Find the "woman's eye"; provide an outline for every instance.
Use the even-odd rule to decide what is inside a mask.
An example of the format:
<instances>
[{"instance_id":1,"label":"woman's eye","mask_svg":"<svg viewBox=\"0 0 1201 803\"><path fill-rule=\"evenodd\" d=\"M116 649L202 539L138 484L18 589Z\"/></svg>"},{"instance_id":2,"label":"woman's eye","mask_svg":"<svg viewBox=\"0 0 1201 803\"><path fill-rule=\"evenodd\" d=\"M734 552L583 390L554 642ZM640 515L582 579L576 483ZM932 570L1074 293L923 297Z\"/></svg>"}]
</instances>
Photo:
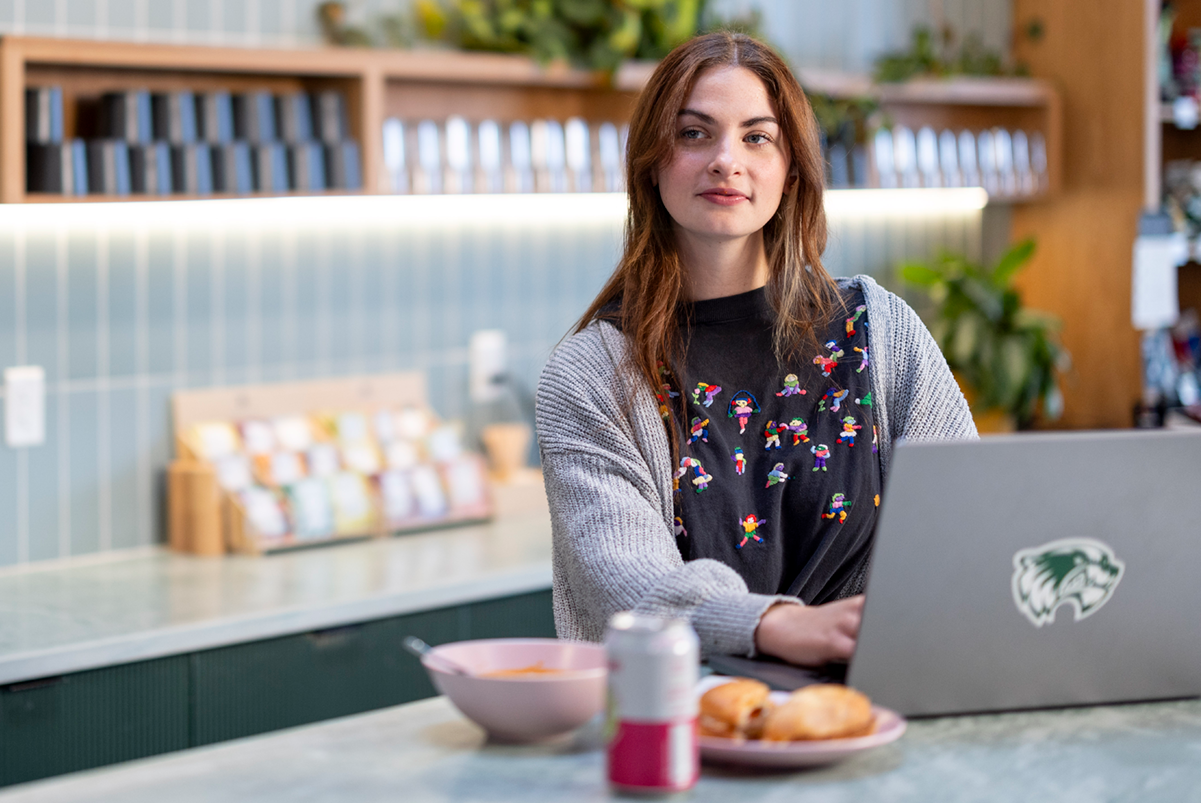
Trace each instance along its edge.
<instances>
[{"instance_id":1,"label":"woman's eye","mask_svg":"<svg viewBox=\"0 0 1201 803\"><path fill-rule=\"evenodd\" d=\"M746 141L752 144L758 145L763 144L768 144L771 140L766 134L760 133L754 133L746 136Z\"/></svg>"},{"instance_id":2,"label":"woman's eye","mask_svg":"<svg viewBox=\"0 0 1201 803\"><path fill-rule=\"evenodd\" d=\"M686 129L681 132L680 137L684 139L699 139L703 136L703 132L698 129Z\"/></svg>"}]
</instances>

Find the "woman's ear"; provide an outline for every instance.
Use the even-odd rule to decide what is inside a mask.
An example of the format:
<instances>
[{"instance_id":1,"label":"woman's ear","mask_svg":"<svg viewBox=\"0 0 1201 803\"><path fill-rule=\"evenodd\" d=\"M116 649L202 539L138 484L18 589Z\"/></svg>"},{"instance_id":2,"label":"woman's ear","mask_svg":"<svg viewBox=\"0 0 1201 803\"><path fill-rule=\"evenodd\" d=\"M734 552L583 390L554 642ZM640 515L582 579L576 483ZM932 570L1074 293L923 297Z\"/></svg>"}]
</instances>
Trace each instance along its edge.
<instances>
[{"instance_id":1,"label":"woman's ear","mask_svg":"<svg viewBox=\"0 0 1201 803\"><path fill-rule=\"evenodd\" d=\"M785 194L791 192L797 184L799 177L798 173L792 172L787 177L784 190Z\"/></svg>"}]
</instances>

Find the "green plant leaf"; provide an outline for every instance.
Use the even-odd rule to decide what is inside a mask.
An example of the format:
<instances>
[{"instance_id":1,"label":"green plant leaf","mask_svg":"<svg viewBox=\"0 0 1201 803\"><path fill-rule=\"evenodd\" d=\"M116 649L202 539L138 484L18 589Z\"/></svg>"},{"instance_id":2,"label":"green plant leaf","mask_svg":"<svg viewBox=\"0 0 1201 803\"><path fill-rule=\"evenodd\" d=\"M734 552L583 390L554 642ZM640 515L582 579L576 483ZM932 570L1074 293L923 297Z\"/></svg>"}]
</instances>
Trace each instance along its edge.
<instances>
[{"instance_id":1,"label":"green plant leaf","mask_svg":"<svg viewBox=\"0 0 1201 803\"><path fill-rule=\"evenodd\" d=\"M936 270L919 263L909 263L900 265L900 270L902 277L906 282L925 287L931 287L943 280L943 275Z\"/></svg>"},{"instance_id":2,"label":"green plant leaf","mask_svg":"<svg viewBox=\"0 0 1201 803\"><path fill-rule=\"evenodd\" d=\"M1035 250L1035 240L1027 239L1010 248L1000 259L992 272L993 283L998 287L1008 286L1013 277L1025 266L1032 256Z\"/></svg>"}]
</instances>

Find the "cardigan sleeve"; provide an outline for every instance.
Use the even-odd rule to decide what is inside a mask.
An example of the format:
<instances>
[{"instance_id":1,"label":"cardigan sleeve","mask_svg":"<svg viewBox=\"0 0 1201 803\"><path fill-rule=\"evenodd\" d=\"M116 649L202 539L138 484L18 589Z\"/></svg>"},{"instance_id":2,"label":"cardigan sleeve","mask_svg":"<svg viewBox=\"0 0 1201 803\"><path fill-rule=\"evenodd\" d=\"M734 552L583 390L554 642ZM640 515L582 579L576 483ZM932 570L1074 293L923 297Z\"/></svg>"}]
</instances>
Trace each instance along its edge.
<instances>
[{"instance_id":1,"label":"cardigan sleeve","mask_svg":"<svg viewBox=\"0 0 1201 803\"><path fill-rule=\"evenodd\" d=\"M890 364L888 396L890 438L894 440L926 441L956 439L976 439L978 435L969 407L938 345L917 313L904 301L893 293L885 291L891 325L889 349Z\"/></svg>"},{"instance_id":2,"label":"cardigan sleeve","mask_svg":"<svg viewBox=\"0 0 1201 803\"><path fill-rule=\"evenodd\" d=\"M794 598L751 594L737 571L715 560L682 561L671 525L671 505L657 482L632 421L635 404L623 398L617 368L597 337L587 331L561 344L544 369L537 392L537 426L545 486L552 518L555 616L559 637L599 641L611 614L625 610L689 619L700 639L703 653L754 655L754 631L763 612L778 602L799 602Z\"/></svg>"}]
</instances>

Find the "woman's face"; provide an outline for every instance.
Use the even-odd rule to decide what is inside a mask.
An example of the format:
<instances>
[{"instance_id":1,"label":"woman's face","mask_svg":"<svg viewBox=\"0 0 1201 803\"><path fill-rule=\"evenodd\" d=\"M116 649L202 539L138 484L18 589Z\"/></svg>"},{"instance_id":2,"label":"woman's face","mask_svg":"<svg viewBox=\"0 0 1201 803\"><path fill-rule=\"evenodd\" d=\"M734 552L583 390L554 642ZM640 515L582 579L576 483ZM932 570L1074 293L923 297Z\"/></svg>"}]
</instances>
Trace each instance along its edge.
<instances>
[{"instance_id":1,"label":"woman's face","mask_svg":"<svg viewBox=\"0 0 1201 803\"><path fill-rule=\"evenodd\" d=\"M720 67L702 72L676 121L673 155L667 164L659 168L655 176L662 201L677 226L677 235L706 240L724 240L744 238L760 231L776 212L788 183L790 161L773 104L762 81L745 67Z\"/></svg>"}]
</instances>

